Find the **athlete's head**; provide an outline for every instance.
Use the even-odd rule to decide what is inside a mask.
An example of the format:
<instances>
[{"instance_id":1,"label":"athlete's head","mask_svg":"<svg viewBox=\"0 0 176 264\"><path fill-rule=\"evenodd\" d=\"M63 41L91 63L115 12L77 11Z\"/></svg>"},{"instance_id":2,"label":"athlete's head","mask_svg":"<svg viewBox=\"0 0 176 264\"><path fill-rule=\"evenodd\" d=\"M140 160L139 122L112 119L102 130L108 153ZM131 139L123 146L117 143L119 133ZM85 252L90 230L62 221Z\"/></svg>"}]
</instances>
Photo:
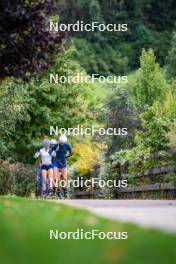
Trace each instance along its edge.
<instances>
[{"instance_id":1,"label":"athlete's head","mask_svg":"<svg viewBox=\"0 0 176 264\"><path fill-rule=\"evenodd\" d=\"M49 148L50 144L50 141L48 139L44 139L43 142L44 149L45 148Z\"/></svg>"},{"instance_id":2,"label":"athlete's head","mask_svg":"<svg viewBox=\"0 0 176 264\"><path fill-rule=\"evenodd\" d=\"M62 134L59 138L59 142L60 144L64 144L67 143L67 136L64 134Z\"/></svg>"}]
</instances>

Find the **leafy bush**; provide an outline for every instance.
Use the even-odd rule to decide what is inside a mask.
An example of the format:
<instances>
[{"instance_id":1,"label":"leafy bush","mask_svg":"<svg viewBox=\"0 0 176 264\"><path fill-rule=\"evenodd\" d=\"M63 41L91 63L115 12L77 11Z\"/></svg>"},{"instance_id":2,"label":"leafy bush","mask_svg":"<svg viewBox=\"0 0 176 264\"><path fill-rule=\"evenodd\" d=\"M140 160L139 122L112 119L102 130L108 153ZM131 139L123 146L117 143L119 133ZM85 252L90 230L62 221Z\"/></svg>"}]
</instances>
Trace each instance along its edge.
<instances>
[{"instance_id":1,"label":"leafy bush","mask_svg":"<svg viewBox=\"0 0 176 264\"><path fill-rule=\"evenodd\" d=\"M87 143L88 144L84 143L80 144L75 144L74 147L74 155L76 155L77 159L76 163L74 164L75 172L79 173L82 176L86 176L90 177L92 171L94 166L98 163L100 154L100 145L98 145Z\"/></svg>"},{"instance_id":2,"label":"leafy bush","mask_svg":"<svg viewBox=\"0 0 176 264\"><path fill-rule=\"evenodd\" d=\"M152 106L154 102L159 101L161 102L164 98L167 88L166 90L167 85L159 65L156 61L156 58L152 49L150 49L147 51L143 48L142 53L140 59L140 67L137 74L136 83L133 85L132 90L132 96L134 100L134 103L138 109L144 110L146 105L151 106Z\"/></svg>"},{"instance_id":3,"label":"leafy bush","mask_svg":"<svg viewBox=\"0 0 176 264\"><path fill-rule=\"evenodd\" d=\"M1 195L10 194L14 194L20 196L29 196L34 190L34 172L32 167L28 165L24 165L23 163L13 163L9 160L4 161L0 159L0 193Z\"/></svg>"},{"instance_id":4,"label":"leafy bush","mask_svg":"<svg viewBox=\"0 0 176 264\"><path fill-rule=\"evenodd\" d=\"M171 43L171 47L168 53L168 55L166 59L166 64L165 68L167 77L170 78L176 78L176 32L174 32L173 35L172 41Z\"/></svg>"},{"instance_id":5,"label":"leafy bush","mask_svg":"<svg viewBox=\"0 0 176 264\"><path fill-rule=\"evenodd\" d=\"M93 96L92 88L94 88L94 84L59 83L49 84L49 73L55 73L61 76L74 76L78 73L80 73L80 65L73 58L74 49L70 48L59 54L54 65L46 71L38 78L32 78L29 82L25 83L19 81L15 81L11 83L7 83L7 91L10 91L12 87L16 92L21 91L22 97L16 106L19 106L20 114L20 118L14 118L14 128L11 134L3 142L7 149L11 153L4 152L0 153L2 158L5 159L8 155L15 160L24 162L25 163L33 163L35 159L32 159L35 148L38 148L42 139L49 136L50 130L50 126L61 128L66 128L76 127L79 123L83 124L94 117L92 113L97 101ZM8 116L6 114L6 122L10 123L12 119L10 112ZM12 108L15 103L11 100L10 102ZM10 96L3 100L9 100Z\"/></svg>"}]
</instances>

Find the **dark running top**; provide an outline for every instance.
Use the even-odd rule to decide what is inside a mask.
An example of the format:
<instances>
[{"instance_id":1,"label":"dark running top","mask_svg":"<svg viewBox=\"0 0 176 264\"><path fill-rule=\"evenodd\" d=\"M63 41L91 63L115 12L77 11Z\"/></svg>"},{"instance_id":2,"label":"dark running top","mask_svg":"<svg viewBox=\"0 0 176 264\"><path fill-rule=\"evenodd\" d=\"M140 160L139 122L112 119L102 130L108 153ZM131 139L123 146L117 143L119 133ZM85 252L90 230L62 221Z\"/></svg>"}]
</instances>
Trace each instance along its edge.
<instances>
[{"instance_id":1,"label":"dark running top","mask_svg":"<svg viewBox=\"0 0 176 264\"><path fill-rule=\"evenodd\" d=\"M66 165L67 164L66 159L71 156L73 155L73 153L71 145L70 145L66 143L64 144L54 144L51 148L50 153L53 153L51 152L56 151L56 157L53 159L63 164L64 165Z\"/></svg>"}]
</instances>

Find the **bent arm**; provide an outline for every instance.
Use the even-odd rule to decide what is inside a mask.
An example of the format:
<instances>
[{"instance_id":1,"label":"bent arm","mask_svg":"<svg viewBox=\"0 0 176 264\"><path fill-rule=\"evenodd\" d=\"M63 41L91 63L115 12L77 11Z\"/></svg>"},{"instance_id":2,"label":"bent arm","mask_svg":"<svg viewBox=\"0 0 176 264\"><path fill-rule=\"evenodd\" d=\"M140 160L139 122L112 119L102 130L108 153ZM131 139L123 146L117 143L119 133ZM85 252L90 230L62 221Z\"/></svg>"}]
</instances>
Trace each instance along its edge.
<instances>
[{"instance_id":1,"label":"bent arm","mask_svg":"<svg viewBox=\"0 0 176 264\"><path fill-rule=\"evenodd\" d=\"M49 152L52 157L56 157L57 145L58 144L54 144L51 148Z\"/></svg>"},{"instance_id":2,"label":"bent arm","mask_svg":"<svg viewBox=\"0 0 176 264\"><path fill-rule=\"evenodd\" d=\"M34 156L35 159L39 158L40 154L40 151L37 151Z\"/></svg>"},{"instance_id":3,"label":"bent arm","mask_svg":"<svg viewBox=\"0 0 176 264\"><path fill-rule=\"evenodd\" d=\"M67 157L65 158L67 158L73 155L73 151L71 146L69 144L68 150L69 154L65 156Z\"/></svg>"}]
</instances>

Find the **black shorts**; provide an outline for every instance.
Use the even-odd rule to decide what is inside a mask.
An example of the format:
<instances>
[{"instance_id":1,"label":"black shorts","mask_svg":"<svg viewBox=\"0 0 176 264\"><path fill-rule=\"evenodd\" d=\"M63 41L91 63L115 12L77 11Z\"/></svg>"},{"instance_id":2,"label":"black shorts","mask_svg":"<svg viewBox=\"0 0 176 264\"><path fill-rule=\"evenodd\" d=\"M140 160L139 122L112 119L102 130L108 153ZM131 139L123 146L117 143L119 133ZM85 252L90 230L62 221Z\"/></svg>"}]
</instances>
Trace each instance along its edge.
<instances>
[{"instance_id":1,"label":"black shorts","mask_svg":"<svg viewBox=\"0 0 176 264\"><path fill-rule=\"evenodd\" d=\"M48 170L53 168L52 164L48 164L50 165L43 165L41 166L41 170L45 170L48 171Z\"/></svg>"}]
</instances>

